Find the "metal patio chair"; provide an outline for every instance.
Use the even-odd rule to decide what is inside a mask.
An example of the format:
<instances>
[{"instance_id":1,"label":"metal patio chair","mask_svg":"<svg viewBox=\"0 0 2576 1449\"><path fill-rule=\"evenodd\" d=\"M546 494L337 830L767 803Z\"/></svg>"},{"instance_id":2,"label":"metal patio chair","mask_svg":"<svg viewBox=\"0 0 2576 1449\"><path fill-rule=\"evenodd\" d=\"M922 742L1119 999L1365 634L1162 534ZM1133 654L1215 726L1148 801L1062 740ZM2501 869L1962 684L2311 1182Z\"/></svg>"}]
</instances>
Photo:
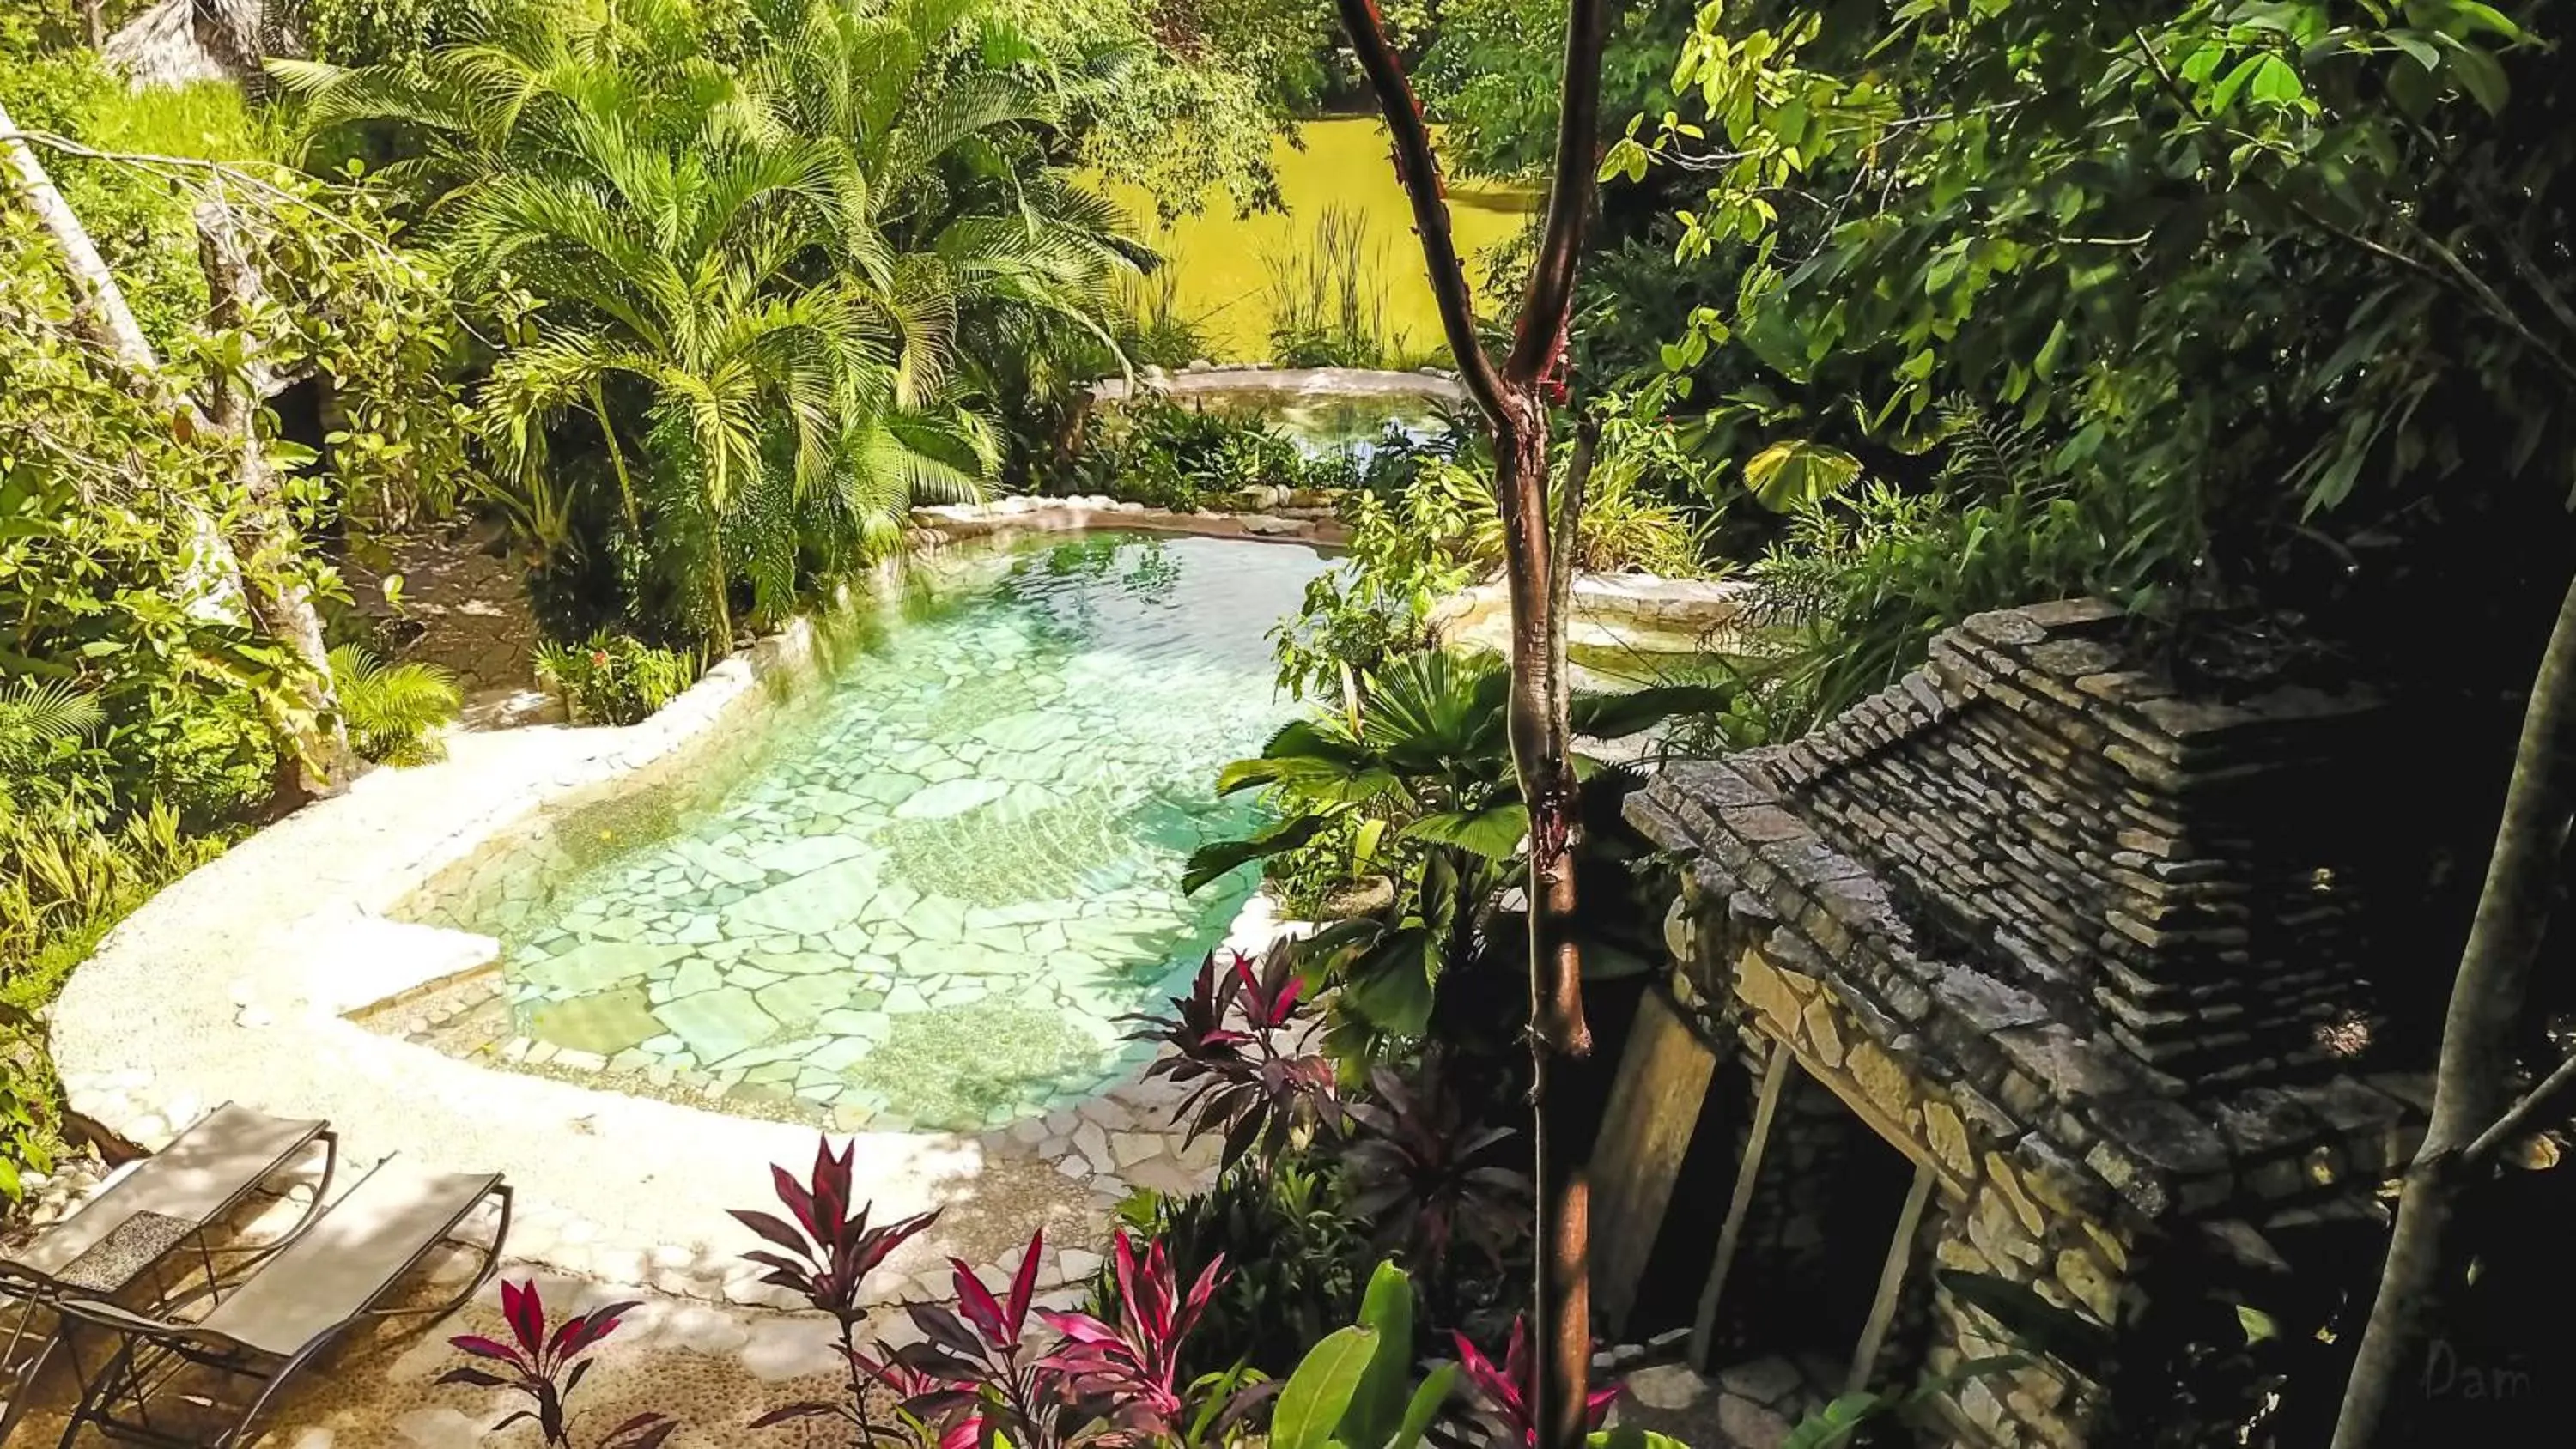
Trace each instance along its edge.
<instances>
[{"instance_id":1,"label":"metal patio chair","mask_svg":"<svg viewBox=\"0 0 2576 1449\"><path fill-rule=\"evenodd\" d=\"M227 1101L191 1125L162 1152L141 1160L100 1193L28 1243L0 1254L0 1314L13 1302L16 1310L0 1339L0 1442L9 1439L43 1373L61 1349L64 1332L55 1305L65 1297L121 1299L154 1308L175 1296L161 1270L186 1248L209 1283L285 1246L312 1225L337 1166L337 1137L323 1121L279 1118ZM323 1151L312 1206L283 1234L265 1243L215 1247L207 1236L267 1181L286 1170L318 1143Z\"/></svg>"},{"instance_id":2,"label":"metal patio chair","mask_svg":"<svg viewBox=\"0 0 2576 1449\"><path fill-rule=\"evenodd\" d=\"M96 1367L82 1373L82 1394L59 1443L70 1447L87 1425L112 1438L183 1449L232 1449L252 1442L277 1395L354 1328L373 1319L443 1316L467 1303L497 1273L511 1218L511 1191L498 1174L439 1174L383 1163L324 1210L306 1233L270 1256L239 1286L207 1295L212 1307L190 1319L142 1314L92 1299L65 1298L57 1311L86 1332L72 1339L75 1371L81 1371L85 1340L113 1341ZM441 1244L453 1244L480 1257L471 1282L452 1298L424 1306L387 1306L387 1300ZM457 1236L486 1202L496 1213L488 1245ZM228 1399L224 1389L247 1384L246 1403Z\"/></svg>"}]
</instances>

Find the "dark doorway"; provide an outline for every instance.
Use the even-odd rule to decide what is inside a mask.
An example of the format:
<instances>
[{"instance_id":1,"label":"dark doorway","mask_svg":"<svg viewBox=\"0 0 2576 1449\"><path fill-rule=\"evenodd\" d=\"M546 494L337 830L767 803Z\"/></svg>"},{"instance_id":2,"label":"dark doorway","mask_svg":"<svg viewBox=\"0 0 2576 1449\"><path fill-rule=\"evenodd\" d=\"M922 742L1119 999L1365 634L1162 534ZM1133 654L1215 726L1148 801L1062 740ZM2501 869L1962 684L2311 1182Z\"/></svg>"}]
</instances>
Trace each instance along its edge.
<instances>
[{"instance_id":1,"label":"dark doorway","mask_svg":"<svg viewBox=\"0 0 2576 1449\"><path fill-rule=\"evenodd\" d=\"M1891 1244L1916 1183L1917 1166L1869 1127L1825 1087L1802 1071L1783 1088L1742 1236L1719 1306L1718 1345L1737 1354L1780 1354L1841 1373L1850 1363L1869 1325Z\"/></svg>"}]
</instances>

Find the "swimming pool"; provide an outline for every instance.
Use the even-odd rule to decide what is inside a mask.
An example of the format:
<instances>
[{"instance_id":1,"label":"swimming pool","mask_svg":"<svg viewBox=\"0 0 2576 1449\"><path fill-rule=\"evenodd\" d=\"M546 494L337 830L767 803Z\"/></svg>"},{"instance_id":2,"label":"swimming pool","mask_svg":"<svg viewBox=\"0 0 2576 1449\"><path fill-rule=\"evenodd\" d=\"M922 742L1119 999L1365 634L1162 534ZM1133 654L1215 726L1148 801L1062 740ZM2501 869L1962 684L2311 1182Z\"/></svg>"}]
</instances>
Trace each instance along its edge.
<instances>
[{"instance_id":1,"label":"swimming pool","mask_svg":"<svg viewBox=\"0 0 2576 1449\"><path fill-rule=\"evenodd\" d=\"M849 645L820 681L684 779L629 793L554 823L547 849L479 863L407 914L501 939L505 993L436 1041L451 1050L582 1067L760 1115L811 1117L842 1129L985 1128L1095 1095L1147 1055L1117 1018L1154 1007L1223 935L1257 880L1252 867L1192 898L1177 892L1181 863L1197 845L1256 825L1249 802L1216 800L1211 781L1223 762L1253 752L1297 707L1274 695L1268 633L1327 562L1296 544L1103 533L954 549L848 624Z\"/></svg>"}]
</instances>

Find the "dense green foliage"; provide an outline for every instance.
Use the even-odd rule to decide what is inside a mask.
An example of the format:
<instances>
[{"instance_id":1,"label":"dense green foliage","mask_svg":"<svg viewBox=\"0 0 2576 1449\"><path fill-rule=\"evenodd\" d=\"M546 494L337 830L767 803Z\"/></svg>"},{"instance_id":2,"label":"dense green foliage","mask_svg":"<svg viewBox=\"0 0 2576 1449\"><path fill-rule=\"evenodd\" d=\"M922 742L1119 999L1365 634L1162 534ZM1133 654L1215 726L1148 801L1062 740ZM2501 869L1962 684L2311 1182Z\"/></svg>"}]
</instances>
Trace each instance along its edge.
<instances>
[{"instance_id":1,"label":"dense green foliage","mask_svg":"<svg viewBox=\"0 0 2576 1449\"><path fill-rule=\"evenodd\" d=\"M1683 115L1634 125L1607 170L1706 190L1679 214L1681 260L1716 283L1664 351L1659 400L1693 411L1711 456L1745 471L1780 446L1854 458L1892 490L1815 506L1765 570L1819 617L1822 691L1791 712L1790 728L1910 664L1930 631L1974 609L2078 590L2109 593L2170 621L2254 608L2303 612L2371 669L2405 667L2379 649L2388 622L2448 583L2447 561L2479 558L2507 641L2528 637L2529 590L2555 591L2568 541L2556 511L2572 483L2558 399L2571 379L2570 267L2550 237L2567 204L2569 133L2533 6L2202 3L2133 12L2069 3L1806 5L1741 2L1704 7L1677 67Z\"/></svg>"},{"instance_id":2,"label":"dense green foliage","mask_svg":"<svg viewBox=\"0 0 2576 1449\"><path fill-rule=\"evenodd\" d=\"M438 731L457 714L461 699L453 676L440 667L420 662L386 662L358 643L337 645L328 655L336 700L356 749L367 759L397 765L425 764L445 756Z\"/></svg>"},{"instance_id":3,"label":"dense green foliage","mask_svg":"<svg viewBox=\"0 0 2576 1449\"><path fill-rule=\"evenodd\" d=\"M1098 408L1086 421L1075 447L1050 482L1053 491L1071 494L1099 494L1175 511L1228 506L1247 488L1275 488L1296 491L1344 488L1360 481L1361 470L1347 454L1306 455L1286 434L1265 423L1149 397L1138 402Z\"/></svg>"},{"instance_id":4,"label":"dense green foliage","mask_svg":"<svg viewBox=\"0 0 2576 1449\"><path fill-rule=\"evenodd\" d=\"M536 657L539 675L562 698L572 723L619 725L638 723L684 691L699 672L699 660L689 652L655 647L628 635L602 630L575 644L545 643Z\"/></svg>"},{"instance_id":5,"label":"dense green foliage","mask_svg":"<svg viewBox=\"0 0 2576 1449\"><path fill-rule=\"evenodd\" d=\"M1365 489L1345 496L1339 508L1349 531L1349 567L1320 575L1309 584L1299 614L1274 630L1280 686L1301 697L1340 699L1368 693L1385 663L1434 644L1436 615L1443 600L1498 573L1504 533L1492 490L1490 458L1453 429L1421 444L1390 442L1373 455ZM1694 578L1713 571L1711 552L1731 505L1746 501L1720 492L1707 476L1707 466L1677 445L1671 428L1613 411L1602 430L1576 540L1576 560L1584 571Z\"/></svg>"},{"instance_id":6,"label":"dense green foliage","mask_svg":"<svg viewBox=\"0 0 2576 1449\"><path fill-rule=\"evenodd\" d=\"M1355 1071L1434 1038L1455 1050L1509 1054L1526 1006L1516 993L1494 987L1526 956L1523 912L1505 892L1525 875L1528 816L1506 749L1504 709L1508 672L1498 656L1431 649L1392 659L1350 714L1325 711L1282 728L1259 756L1233 763L1219 777L1221 793L1260 789L1279 818L1253 837L1204 846L1192 856L1183 884L1195 890L1250 860L1278 858L1348 826L1344 878L1378 885L1369 907L1281 950L1317 985L1333 985L1327 1040L1331 1054ZM1579 887L1601 906L1583 942L1589 975L1604 980L1646 969L1648 958L1635 937L1638 914L1606 908L1635 889L1625 863L1641 852L1641 842L1619 822L1618 801L1635 779L1587 763ZM1625 695L1577 696L1572 707L1579 736L1605 740L1633 734L1680 710L1710 708L1720 701L1709 689L1680 686Z\"/></svg>"},{"instance_id":7,"label":"dense green foliage","mask_svg":"<svg viewBox=\"0 0 2576 1449\"><path fill-rule=\"evenodd\" d=\"M972 27L1000 19L974 3L912 3L881 13L820 0L762 8L729 26L680 4L636 4L611 22L548 8L512 9L484 41L435 50L417 67L278 66L320 125L401 122L425 137L426 154L393 182L426 211L466 293L498 317L501 343L478 401L502 496L542 565L541 591L564 623L620 621L655 635L729 648L740 600L771 621L791 609L812 581L890 547L911 502L969 496L992 477L1000 455L971 360L1026 333L1028 314L1071 318L1098 330L1123 256L1107 205L1071 189L1026 128L1062 112L1062 88L987 60ZM518 97L506 111L482 103L497 85Z\"/></svg>"}]
</instances>

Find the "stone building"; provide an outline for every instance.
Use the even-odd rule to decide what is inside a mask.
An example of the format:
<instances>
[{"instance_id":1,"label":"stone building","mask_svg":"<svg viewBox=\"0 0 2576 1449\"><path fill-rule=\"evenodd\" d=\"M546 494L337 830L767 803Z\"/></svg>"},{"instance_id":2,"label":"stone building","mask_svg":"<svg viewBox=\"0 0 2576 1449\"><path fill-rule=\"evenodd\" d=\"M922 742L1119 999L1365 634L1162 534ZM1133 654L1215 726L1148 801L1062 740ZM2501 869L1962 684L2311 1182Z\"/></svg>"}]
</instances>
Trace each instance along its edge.
<instances>
[{"instance_id":1,"label":"stone building","mask_svg":"<svg viewBox=\"0 0 2576 1449\"><path fill-rule=\"evenodd\" d=\"M1615 1317L1638 1298L1653 1243L1710 1242L1692 1320L1696 1363L1795 1349L1843 1376L1825 1391L1917 1381L2023 1345L1989 1311L1998 1281L2096 1325L2112 1372L2043 1353L2029 1368L1959 1379L1937 1403L1959 1444L2078 1446L2165 1410L2124 1386L2118 1360L2142 1361L2219 1261L2275 1265L2303 1233L2373 1215L2377 1187L2411 1152L2429 1095L2422 1080L2365 1071L2373 832L2356 804L2381 713L2368 698L2259 687L2225 703L2192 699L2124 657L2117 611L2075 601L1978 616L1938 638L1925 667L1794 744L1668 767L1630 802L1630 818L1677 861L1666 936L1675 960L1630 1037L1600 1156L1600 1299ZM1685 1151L1713 1140L1719 1170L1676 1192Z\"/></svg>"}]
</instances>

